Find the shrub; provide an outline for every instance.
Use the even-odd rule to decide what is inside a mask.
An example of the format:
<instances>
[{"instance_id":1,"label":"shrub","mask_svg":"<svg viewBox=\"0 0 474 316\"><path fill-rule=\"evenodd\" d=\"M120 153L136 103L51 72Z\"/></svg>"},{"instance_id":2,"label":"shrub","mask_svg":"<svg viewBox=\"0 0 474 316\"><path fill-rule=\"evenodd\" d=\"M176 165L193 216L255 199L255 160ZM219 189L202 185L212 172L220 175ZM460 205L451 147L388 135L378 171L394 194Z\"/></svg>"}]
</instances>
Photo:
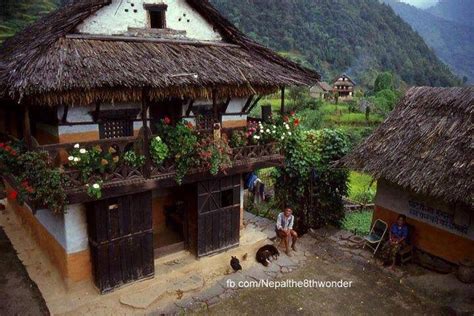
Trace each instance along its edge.
<instances>
[{"instance_id":1,"label":"shrub","mask_svg":"<svg viewBox=\"0 0 474 316\"><path fill-rule=\"evenodd\" d=\"M137 154L135 151L131 150L125 153L123 157L124 162L129 166L137 169L142 167L145 163L145 156Z\"/></svg>"},{"instance_id":2,"label":"shrub","mask_svg":"<svg viewBox=\"0 0 474 316\"><path fill-rule=\"evenodd\" d=\"M164 160L168 157L169 152L169 148L168 147L158 135L157 137L153 138L150 145L150 154L152 159L155 164L160 165L162 164Z\"/></svg>"},{"instance_id":3,"label":"shrub","mask_svg":"<svg viewBox=\"0 0 474 316\"><path fill-rule=\"evenodd\" d=\"M298 230L305 231L311 227L320 227L327 224L340 225L344 214L342 197L347 194L347 180L348 174L345 169L334 168L332 164L344 156L348 150L348 143L344 134L336 130L324 129L319 131L296 132L291 139L286 142L285 151L286 158L285 167L277 169L275 173L276 194L280 207L288 206L293 208L297 221Z\"/></svg>"},{"instance_id":4,"label":"shrub","mask_svg":"<svg viewBox=\"0 0 474 316\"><path fill-rule=\"evenodd\" d=\"M205 167L213 175L217 175L221 171L225 173L225 170L231 166L231 161L230 156L232 153L232 151L228 144L227 138L223 134L223 137L217 140L212 137L208 137L201 139L200 144L200 150L199 154L201 161L201 166Z\"/></svg>"},{"instance_id":5,"label":"shrub","mask_svg":"<svg viewBox=\"0 0 474 316\"><path fill-rule=\"evenodd\" d=\"M369 234L370 232L373 214L373 211L365 211L348 213L345 217L342 223L342 228L348 231L350 231L358 235L365 236Z\"/></svg>"}]
</instances>

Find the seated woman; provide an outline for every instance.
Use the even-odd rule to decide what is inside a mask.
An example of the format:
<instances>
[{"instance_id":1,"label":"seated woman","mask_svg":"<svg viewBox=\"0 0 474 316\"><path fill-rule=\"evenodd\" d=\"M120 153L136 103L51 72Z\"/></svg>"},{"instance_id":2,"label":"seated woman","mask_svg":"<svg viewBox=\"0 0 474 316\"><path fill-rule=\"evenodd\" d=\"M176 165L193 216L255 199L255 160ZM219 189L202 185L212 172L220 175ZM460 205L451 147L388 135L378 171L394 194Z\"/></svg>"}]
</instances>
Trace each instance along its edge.
<instances>
[{"instance_id":1,"label":"seated woman","mask_svg":"<svg viewBox=\"0 0 474 316\"><path fill-rule=\"evenodd\" d=\"M399 215L397 222L392 225L389 234L390 238L389 239L384 246L382 250L382 258L384 258L386 265L390 264L390 268L394 268L396 261L396 257L398 253L405 244L408 237L408 227L406 224L406 215Z\"/></svg>"}]
</instances>

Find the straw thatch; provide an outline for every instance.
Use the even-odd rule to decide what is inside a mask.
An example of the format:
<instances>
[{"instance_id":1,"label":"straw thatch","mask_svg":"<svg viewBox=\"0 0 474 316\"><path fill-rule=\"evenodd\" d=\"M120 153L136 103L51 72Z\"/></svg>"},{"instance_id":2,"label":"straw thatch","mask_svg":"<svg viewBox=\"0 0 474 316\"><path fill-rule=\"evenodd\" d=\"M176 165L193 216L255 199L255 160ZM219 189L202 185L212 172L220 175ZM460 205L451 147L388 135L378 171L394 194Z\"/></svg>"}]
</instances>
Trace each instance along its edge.
<instances>
[{"instance_id":1,"label":"straw thatch","mask_svg":"<svg viewBox=\"0 0 474 316\"><path fill-rule=\"evenodd\" d=\"M145 87L150 89L153 98L169 96L208 97L214 89L221 96L247 96L253 94L265 94L273 92L281 86L314 84L319 78L318 74L283 58L246 37L212 7L207 0L185 0L217 29L226 43L200 42L196 41L116 36L91 36L74 34L75 27L99 9L109 4L111 0L79 0L48 15L4 43L0 51L0 92L18 102L25 100L29 103L54 105L59 104L88 104L95 101L136 101L141 99L141 90Z\"/></svg>"},{"instance_id":2,"label":"straw thatch","mask_svg":"<svg viewBox=\"0 0 474 316\"><path fill-rule=\"evenodd\" d=\"M473 207L474 178L474 88L440 88L418 87L410 89L387 120L366 140L349 155L343 159L342 163L348 167L372 174L377 178L382 178L417 193L441 198L449 202L462 202Z\"/></svg>"}]
</instances>

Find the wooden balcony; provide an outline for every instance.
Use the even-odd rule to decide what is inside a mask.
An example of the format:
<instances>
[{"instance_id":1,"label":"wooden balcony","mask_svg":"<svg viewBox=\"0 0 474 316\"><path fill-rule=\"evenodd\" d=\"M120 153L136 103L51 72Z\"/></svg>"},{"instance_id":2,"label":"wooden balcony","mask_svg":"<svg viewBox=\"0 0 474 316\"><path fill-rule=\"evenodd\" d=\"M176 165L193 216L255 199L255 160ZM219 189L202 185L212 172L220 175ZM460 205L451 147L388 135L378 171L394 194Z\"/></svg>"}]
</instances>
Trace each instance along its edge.
<instances>
[{"instance_id":1,"label":"wooden balcony","mask_svg":"<svg viewBox=\"0 0 474 316\"><path fill-rule=\"evenodd\" d=\"M39 146L37 150L47 151L51 160L55 165L63 170L64 180L64 189L68 196L69 203L85 202L92 199L86 194L86 184L102 181L103 197L119 196L125 193L139 192L161 187L170 187L178 185L175 179L176 174L174 162L169 159L158 165L151 162L152 160L147 157L149 163L139 168L134 168L125 163L121 158L126 151L143 147L143 138L130 137L79 143L80 148L86 149L99 148L104 153L110 153L114 163L104 167L104 172L92 174L88 179L82 179L80 171L69 165L68 159L76 144L74 143ZM284 158L275 142L269 144L232 148L231 158L232 164L226 171L226 175L248 172L258 168L268 167L281 165ZM213 177L206 169L197 167L190 170L183 180L183 184L208 179Z\"/></svg>"}]
</instances>

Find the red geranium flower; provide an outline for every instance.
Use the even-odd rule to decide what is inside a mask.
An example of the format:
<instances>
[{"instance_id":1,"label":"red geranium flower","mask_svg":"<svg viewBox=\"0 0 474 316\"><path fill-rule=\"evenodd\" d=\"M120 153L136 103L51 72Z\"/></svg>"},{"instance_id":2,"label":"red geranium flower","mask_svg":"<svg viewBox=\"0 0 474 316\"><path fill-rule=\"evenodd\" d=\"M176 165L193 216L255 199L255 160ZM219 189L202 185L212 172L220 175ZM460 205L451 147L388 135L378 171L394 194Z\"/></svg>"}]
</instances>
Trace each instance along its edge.
<instances>
[{"instance_id":1,"label":"red geranium flower","mask_svg":"<svg viewBox=\"0 0 474 316\"><path fill-rule=\"evenodd\" d=\"M190 129L194 128L193 127L193 124L191 122L187 122L186 126Z\"/></svg>"},{"instance_id":2,"label":"red geranium flower","mask_svg":"<svg viewBox=\"0 0 474 316\"><path fill-rule=\"evenodd\" d=\"M13 156L17 156L17 152L16 151L12 149L10 152L11 155Z\"/></svg>"},{"instance_id":3,"label":"red geranium flower","mask_svg":"<svg viewBox=\"0 0 474 316\"><path fill-rule=\"evenodd\" d=\"M12 147L11 147L7 145L6 147L5 145L5 150L7 151L11 151L12 149Z\"/></svg>"},{"instance_id":4,"label":"red geranium flower","mask_svg":"<svg viewBox=\"0 0 474 316\"><path fill-rule=\"evenodd\" d=\"M14 200L16 200L18 195L18 192L14 190L12 190L8 192L8 198Z\"/></svg>"},{"instance_id":5,"label":"red geranium flower","mask_svg":"<svg viewBox=\"0 0 474 316\"><path fill-rule=\"evenodd\" d=\"M0 143L0 148L4 148L5 147L5 143Z\"/></svg>"},{"instance_id":6,"label":"red geranium flower","mask_svg":"<svg viewBox=\"0 0 474 316\"><path fill-rule=\"evenodd\" d=\"M170 118L166 116L163 121L165 125L169 125L171 123L171 119Z\"/></svg>"},{"instance_id":7,"label":"red geranium flower","mask_svg":"<svg viewBox=\"0 0 474 316\"><path fill-rule=\"evenodd\" d=\"M293 116L297 113L295 111L291 111L290 114L292 116Z\"/></svg>"},{"instance_id":8,"label":"red geranium flower","mask_svg":"<svg viewBox=\"0 0 474 316\"><path fill-rule=\"evenodd\" d=\"M298 118L294 120L294 126L297 127L300 123L299 119Z\"/></svg>"}]
</instances>

